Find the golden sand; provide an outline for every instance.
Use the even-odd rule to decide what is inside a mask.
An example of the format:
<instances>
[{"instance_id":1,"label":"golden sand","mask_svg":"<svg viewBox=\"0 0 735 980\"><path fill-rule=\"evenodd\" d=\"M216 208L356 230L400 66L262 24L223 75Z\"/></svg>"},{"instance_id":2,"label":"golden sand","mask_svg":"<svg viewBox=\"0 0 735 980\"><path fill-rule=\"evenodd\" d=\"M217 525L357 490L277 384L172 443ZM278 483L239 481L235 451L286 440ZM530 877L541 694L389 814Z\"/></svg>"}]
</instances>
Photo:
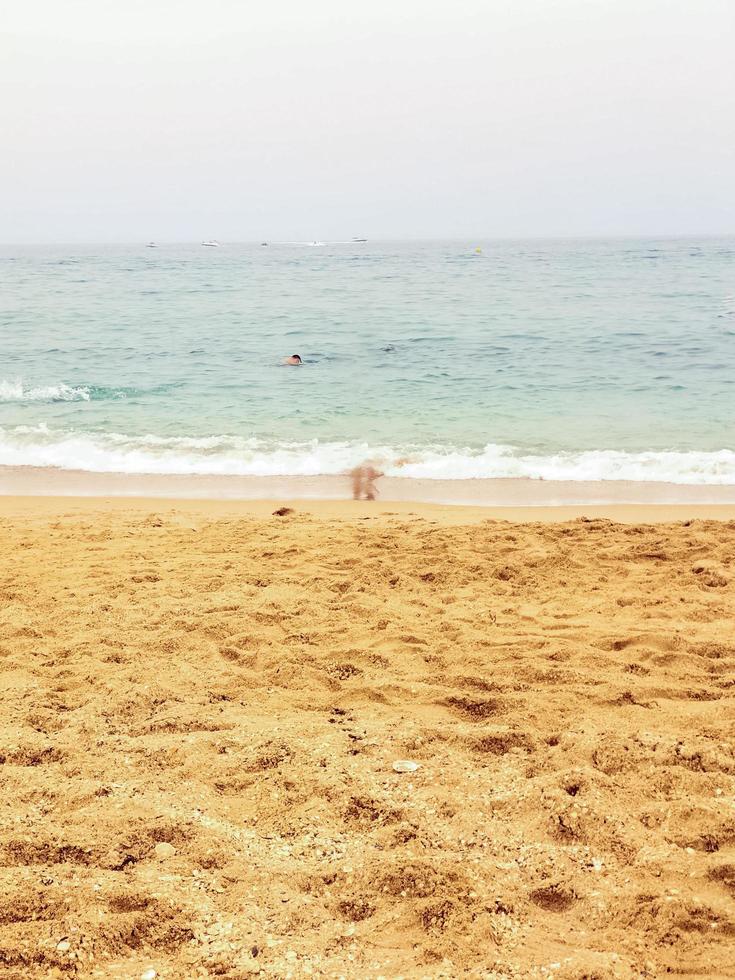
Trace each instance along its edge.
<instances>
[{"instance_id":1,"label":"golden sand","mask_svg":"<svg viewBox=\"0 0 735 980\"><path fill-rule=\"evenodd\" d=\"M4 501L0 513L0 680L2 684L0 870L0 974L10 977L198 977L449 977L598 978L735 976L735 520L646 524L598 519L513 523L462 510L354 505L272 515L273 505ZM414 772L394 772L397 759L418 763Z\"/></svg>"}]
</instances>

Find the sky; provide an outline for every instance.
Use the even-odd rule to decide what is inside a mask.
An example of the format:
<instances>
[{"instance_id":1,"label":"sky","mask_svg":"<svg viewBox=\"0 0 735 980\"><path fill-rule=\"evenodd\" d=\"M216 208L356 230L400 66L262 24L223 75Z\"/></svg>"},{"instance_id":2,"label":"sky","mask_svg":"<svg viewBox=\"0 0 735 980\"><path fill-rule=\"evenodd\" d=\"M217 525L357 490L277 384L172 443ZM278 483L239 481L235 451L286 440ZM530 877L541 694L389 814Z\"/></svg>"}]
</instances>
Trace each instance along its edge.
<instances>
[{"instance_id":1,"label":"sky","mask_svg":"<svg viewBox=\"0 0 735 980\"><path fill-rule=\"evenodd\" d=\"M30 242L327 240L351 237L404 238L735 234L735 0L0 0L0 242Z\"/></svg>"}]
</instances>

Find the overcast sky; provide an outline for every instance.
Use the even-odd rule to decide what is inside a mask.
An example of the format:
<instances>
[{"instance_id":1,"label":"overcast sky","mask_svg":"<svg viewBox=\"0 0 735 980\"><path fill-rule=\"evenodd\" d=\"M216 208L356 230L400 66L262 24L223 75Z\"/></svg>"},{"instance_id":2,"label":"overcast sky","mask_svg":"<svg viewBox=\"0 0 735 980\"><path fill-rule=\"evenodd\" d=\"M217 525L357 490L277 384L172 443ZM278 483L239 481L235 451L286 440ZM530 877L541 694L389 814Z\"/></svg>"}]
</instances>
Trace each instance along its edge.
<instances>
[{"instance_id":1,"label":"overcast sky","mask_svg":"<svg viewBox=\"0 0 735 980\"><path fill-rule=\"evenodd\" d=\"M324 239L364 235L375 238L695 234L735 233L735 0L0 0L0 242L78 241Z\"/></svg>"}]
</instances>

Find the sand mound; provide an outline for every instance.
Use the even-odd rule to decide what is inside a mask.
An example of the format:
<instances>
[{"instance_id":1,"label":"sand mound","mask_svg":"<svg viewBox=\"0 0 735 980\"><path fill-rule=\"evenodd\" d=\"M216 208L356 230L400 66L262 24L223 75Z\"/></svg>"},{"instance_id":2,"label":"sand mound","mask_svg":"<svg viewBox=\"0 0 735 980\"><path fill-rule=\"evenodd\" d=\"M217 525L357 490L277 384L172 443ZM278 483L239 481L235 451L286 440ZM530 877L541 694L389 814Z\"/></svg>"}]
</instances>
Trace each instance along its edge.
<instances>
[{"instance_id":1,"label":"sand mound","mask_svg":"<svg viewBox=\"0 0 735 980\"><path fill-rule=\"evenodd\" d=\"M0 826L0 974L10 977L136 977L153 968L163 978L273 976L557 978L732 977L735 942L735 524L709 522L648 526L582 520L559 525L488 523L450 527L420 519L322 520L291 512L261 520L197 518L164 505L156 512L93 510L1 521L0 621L2 822ZM396 759L417 761L416 772L394 772Z\"/></svg>"}]
</instances>

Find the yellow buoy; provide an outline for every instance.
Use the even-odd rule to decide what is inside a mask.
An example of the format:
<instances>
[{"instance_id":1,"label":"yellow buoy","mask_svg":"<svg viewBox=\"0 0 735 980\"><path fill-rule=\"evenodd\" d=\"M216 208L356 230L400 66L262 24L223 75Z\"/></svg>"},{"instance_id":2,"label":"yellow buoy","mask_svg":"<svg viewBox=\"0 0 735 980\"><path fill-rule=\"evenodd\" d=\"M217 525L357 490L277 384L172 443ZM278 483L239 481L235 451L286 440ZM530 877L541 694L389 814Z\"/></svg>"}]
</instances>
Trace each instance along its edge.
<instances>
[{"instance_id":1,"label":"yellow buoy","mask_svg":"<svg viewBox=\"0 0 735 980\"><path fill-rule=\"evenodd\" d=\"M482 250L479 246L475 248L475 253L478 254L482 254Z\"/></svg>"}]
</instances>

